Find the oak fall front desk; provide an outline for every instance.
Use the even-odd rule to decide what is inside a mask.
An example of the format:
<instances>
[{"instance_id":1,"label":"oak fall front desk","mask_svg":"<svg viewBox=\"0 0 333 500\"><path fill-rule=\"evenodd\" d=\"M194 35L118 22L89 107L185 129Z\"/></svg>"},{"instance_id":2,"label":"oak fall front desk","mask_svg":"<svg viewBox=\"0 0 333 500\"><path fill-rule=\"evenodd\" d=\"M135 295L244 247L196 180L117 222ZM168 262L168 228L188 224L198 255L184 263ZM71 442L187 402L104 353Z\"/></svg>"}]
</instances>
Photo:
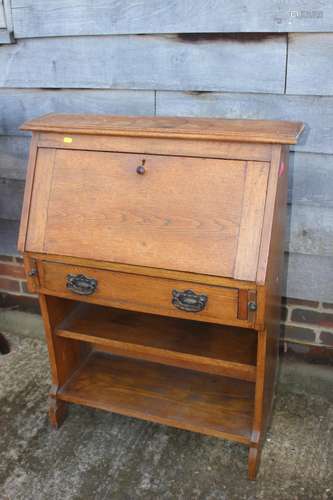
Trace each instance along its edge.
<instances>
[{"instance_id":1,"label":"oak fall front desk","mask_svg":"<svg viewBox=\"0 0 333 500\"><path fill-rule=\"evenodd\" d=\"M67 402L82 404L239 442L249 446L249 478L255 479L261 449L271 410L278 353L281 267L287 190L288 144L294 144L302 129L301 123L269 121L70 115L51 114L28 122L21 128L33 131L18 248L23 253L30 291L38 291L46 333L52 374L49 414L52 426L58 427L65 415Z\"/></svg>"}]
</instances>

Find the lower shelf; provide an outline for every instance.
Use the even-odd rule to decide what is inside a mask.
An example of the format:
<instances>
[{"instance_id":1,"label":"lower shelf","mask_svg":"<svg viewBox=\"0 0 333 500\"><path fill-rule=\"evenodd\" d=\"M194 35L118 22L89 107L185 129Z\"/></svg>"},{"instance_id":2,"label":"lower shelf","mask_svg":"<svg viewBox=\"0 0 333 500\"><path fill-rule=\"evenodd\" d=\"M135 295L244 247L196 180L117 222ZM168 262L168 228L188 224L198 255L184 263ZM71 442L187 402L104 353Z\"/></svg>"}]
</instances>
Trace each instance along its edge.
<instances>
[{"instance_id":1,"label":"lower shelf","mask_svg":"<svg viewBox=\"0 0 333 500\"><path fill-rule=\"evenodd\" d=\"M146 314L110 308L96 305L79 303L73 310L58 326L56 330L57 336L93 344L100 350L108 350L113 354L120 356L128 357L206 372L254 382L256 377L257 332L253 330L175 318L168 318L150 314Z\"/></svg>"},{"instance_id":2,"label":"lower shelf","mask_svg":"<svg viewBox=\"0 0 333 500\"><path fill-rule=\"evenodd\" d=\"M119 357L97 351L93 351L84 363L73 375L57 394L58 399L131 416L209 435L226 438L246 444L250 444L253 419L254 401L254 383L178 368L166 366L160 364Z\"/></svg>"}]
</instances>

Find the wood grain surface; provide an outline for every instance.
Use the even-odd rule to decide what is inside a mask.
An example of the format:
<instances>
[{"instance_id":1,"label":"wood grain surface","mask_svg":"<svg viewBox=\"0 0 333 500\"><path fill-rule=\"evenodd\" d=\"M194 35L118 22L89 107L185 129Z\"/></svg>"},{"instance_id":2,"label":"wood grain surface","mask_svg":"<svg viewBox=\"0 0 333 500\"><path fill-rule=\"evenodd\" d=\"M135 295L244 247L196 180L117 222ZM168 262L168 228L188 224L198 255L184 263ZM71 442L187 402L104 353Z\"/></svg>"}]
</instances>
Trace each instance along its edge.
<instances>
[{"instance_id":1,"label":"wood grain surface","mask_svg":"<svg viewBox=\"0 0 333 500\"><path fill-rule=\"evenodd\" d=\"M203 323L180 319L166 318L162 319L158 316L127 311L88 304L80 304L57 326L56 334L62 337L91 343L95 345L97 349L106 349L115 354L179 367L195 369L199 371L218 374L250 381L256 381L256 367L257 334L254 330Z\"/></svg>"},{"instance_id":2,"label":"wood grain surface","mask_svg":"<svg viewBox=\"0 0 333 500\"><path fill-rule=\"evenodd\" d=\"M100 353L93 353L76 373L60 391L56 397L65 401L78 403L177 427L219 437L224 437L249 444L253 415L254 383L236 380L147 362L114 357Z\"/></svg>"}]
</instances>

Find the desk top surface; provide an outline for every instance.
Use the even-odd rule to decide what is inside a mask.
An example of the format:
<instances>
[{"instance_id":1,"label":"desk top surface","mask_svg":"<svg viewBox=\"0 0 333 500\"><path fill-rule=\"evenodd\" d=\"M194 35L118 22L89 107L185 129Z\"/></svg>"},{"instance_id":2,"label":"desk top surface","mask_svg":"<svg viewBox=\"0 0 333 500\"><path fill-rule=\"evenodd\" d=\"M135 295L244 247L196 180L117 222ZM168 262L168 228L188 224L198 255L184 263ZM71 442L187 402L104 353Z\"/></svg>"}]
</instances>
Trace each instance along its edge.
<instances>
[{"instance_id":1,"label":"desk top surface","mask_svg":"<svg viewBox=\"0 0 333 500\"><path fill-rule=\"evenodd\" d=\"M78 114L48 114L27 122L21 127L22 130L69 133L147 137L164 137L232 141L262 143L295 144L304 127L301 122L258 120L240 120L215 118L165 117L137 116L121 116Z\"/></svg>"}]
</instances>

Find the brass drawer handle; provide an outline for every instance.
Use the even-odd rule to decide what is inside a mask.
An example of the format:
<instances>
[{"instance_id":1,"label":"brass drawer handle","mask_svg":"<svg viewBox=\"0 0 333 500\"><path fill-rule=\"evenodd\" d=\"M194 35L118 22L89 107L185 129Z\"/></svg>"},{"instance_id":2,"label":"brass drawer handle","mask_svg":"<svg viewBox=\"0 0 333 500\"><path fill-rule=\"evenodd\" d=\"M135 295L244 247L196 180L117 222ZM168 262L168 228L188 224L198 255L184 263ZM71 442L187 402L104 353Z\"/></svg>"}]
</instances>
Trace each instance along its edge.
<instances>
[{"instance_id":1,"label":"brass drawer handle","mask_svg":"<svg viewBox=\"0 0 333 500\"><path fill-rule=\"evenodd\" d=\"M208 300L208 296L203 294L196 294L193 290L189 289L184 291L177 291L175 288L172 292L172 304L177 308L184 311L191 312L198 312L202 311L205 307Z\"/></svg>"},{"instance_id":2,"label":"brass drawer handle","mask_svg":"<svg viewBox=\"0 0 333 500\"><path fill-rule=\"evenodd\" d=\"M73 292L80 295L92 295L96 291L97 285L97 280L92 278L88 278L82 274L75 275L69 274L66 277L67 282L66 287Z\"/></svg>"}]
</instances>

